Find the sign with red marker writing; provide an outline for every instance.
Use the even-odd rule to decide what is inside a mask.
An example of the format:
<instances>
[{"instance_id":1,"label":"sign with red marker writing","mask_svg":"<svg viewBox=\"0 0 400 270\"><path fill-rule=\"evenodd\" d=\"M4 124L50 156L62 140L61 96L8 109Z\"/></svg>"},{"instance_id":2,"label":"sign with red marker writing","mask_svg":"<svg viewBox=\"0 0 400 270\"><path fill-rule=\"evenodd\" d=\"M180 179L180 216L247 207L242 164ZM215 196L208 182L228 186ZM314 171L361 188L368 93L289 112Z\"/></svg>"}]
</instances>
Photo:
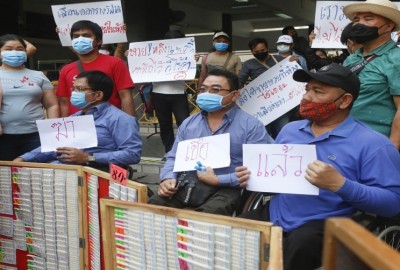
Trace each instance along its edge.
<instances>
[{"instance_id":1,"label":"sign with red marker writing","mask_svg":"<svg viewBox=\"0 0 400 270\"><path fill-rule=\"evenodd\" d=\"M78 116L62 118L55 118L40 120L36 121L40 138L41 146L41 151L44 152L54 151L59 147L72 147L80 149L95 147L98 145L97 135L93 115L85 115L81 116Z\"/></svg>"},{"instance_id":2,"label":"sign with red marker writing","mask_svg":"<svg viewBox=\"0 0 400 270\"><path fill-rule=\"evenodd\" d=\"M308 164L316 160L316 149L315 145L285 144L243 144L243 165L247 167L251 172L249 181L247 183L247 189L251 191L282 193L297 194L318 195L320 190L305 179L305 172Z\"/></svg>"},{"instance_id":3,"label":"sign with red marker writing","mask_svg":"<svg viewBox=\"0 0 400 270\"><path fill-rule=\"evenodd\" d=\"M315 39L312 44L312 48L346 48L346 46L341 43L340 40L341 35L344 28L350 21L343 12L343 8L349 4L360 3L356 1L317 1L316 5L315 20L315 24L314 33L316 34ZM392 32L392 39L397 42L397 32ZM395 2L398 9L400 6L400 2Z\"/></svg>"},{"instance_id":4,"label":"sign with red marker writing","mask_svg":"<svg viewBox=\"0 0 400 270\"><path fill-rule=\"evenodd\" d=\"M103 44L110 44L114 43L127 42L126 29L123 18L123 11L120 0L112 1L90 2L78 4L73 4L53 5L51 6L54 19L58 29L58 33L62 46L71 46L70 30L72 26L76 21L85 20L89 20L98 24L102 28L103 36Z\"/></svg>"},{"instance_id":5,"label":"sign with red marker writing","mask_svg":"<svg viewBox=\"0 0 400 270\"><path fill-rule=\"evenodd\" d=\"M230 133L226 133L222 134L203 137L182 141L178 143L173 172L194 171L199 161L204 167L221 168L228 167L231 161L230 156Z\"/></svg>"},{"instance_id":6,"label":"sign with red marker writing","mask_svg":"<svg viewBox=\"0 0 400 270\"><path fill-rule=\"evenodd\" d=\"M110 163L110 174L112 179L116 182L124 186L126 186L127 182L128 174L127 170L120 167L114 164Z\"/></svg>"},{"instance_id":7,"label":"sign with red marker writing","mask_svg":"<svg viewBox=\"0 0 400 270\"><path fill-rule=\"evenodd\" d=\"M236 103L243 110L252 115L266 125L273 121L301 103L300 100L305 92L304 83L294 81L292 77L296 70L301 68L296 61L290 62L288 58L286 58L263 73L250 83L240 90L240 96Z\"/></svg>"},{"instance_id":8,"label":"sign with red marker writing","mask_svg":"<svg viewBox=\"0 0 400 270\"><path fill-rule=\"evenodd\" d=\"M195 41L194 37L187 37L189 38L184 38L161 40L141 42L130 43L128 56L128 61L129 69L132 79L135 83L146 82L174 81L181 80L191 80L195 78L196 70L195 51Z\"/></svg>"},{"instance_id":9,"label":"sign with red marker writing","mask_svg":"<svg viewBox=\"0 0 400 270\"><path fill-rule=\"evenodd\" d=\"M313 48L347 48L340 41L341 34L344 28L350 21L343 12L343 7L354 2L350 1L317 1L316 5L315 20L315 24L314 33L316 34L315 39L312 45Z\"/></svg>"}]
</instances>

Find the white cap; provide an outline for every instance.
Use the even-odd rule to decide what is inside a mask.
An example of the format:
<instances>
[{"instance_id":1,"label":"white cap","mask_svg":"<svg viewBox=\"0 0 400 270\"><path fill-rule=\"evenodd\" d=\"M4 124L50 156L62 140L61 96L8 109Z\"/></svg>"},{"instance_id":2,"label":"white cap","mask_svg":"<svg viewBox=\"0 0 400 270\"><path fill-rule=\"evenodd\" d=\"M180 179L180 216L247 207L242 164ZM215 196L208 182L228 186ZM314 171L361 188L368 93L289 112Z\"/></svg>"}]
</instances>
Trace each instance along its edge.
<instances>
[{"instance_id":1,"label":"white cap","mask_svg":"<svg viewBox=\"0 0 400 270\"><path fill-rule=\"evenodd\" d=\"M281 35L278 39L276 43L283 43L292 44L293 42L293 40L291 36L287 35Z\"/></svg>"},{"instance_id":2,"label":"white cap","mask_svg":"<svg viewBox=\"0 0 400 270\"><path fill-rule=\"evenodd\" d=\"M230 39L229 35L222 31L215 33L213 37L213 40L217 38L222 36L225 37L230 40Z\"/></svg>"}]
</instances>

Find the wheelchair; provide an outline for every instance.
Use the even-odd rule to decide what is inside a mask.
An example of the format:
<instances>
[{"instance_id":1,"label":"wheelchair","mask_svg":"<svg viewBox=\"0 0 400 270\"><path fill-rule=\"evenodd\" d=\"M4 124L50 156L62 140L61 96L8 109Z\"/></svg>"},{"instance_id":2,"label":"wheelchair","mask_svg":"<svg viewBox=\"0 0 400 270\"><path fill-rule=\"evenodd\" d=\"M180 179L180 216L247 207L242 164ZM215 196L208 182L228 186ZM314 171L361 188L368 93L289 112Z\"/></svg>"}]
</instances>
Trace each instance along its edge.
<instances>
[{"instance_id":1,"label":"wheelchair","mask_svg":"<svg viewBox=\"0 0 400 270\"><path fill-rule=\"evenodd\" d=\"M386 243L394 249L400 252L400 214L392 218L387 218L363 212L358 212L351 218L376 235L380 239ZM238 215L243 214L250 211L255 210L264 205L269 201L272 195L271 193L255 192L244 190L242 195L242 199L239 208L236 213Z\"/></svg>"}]
</instances>

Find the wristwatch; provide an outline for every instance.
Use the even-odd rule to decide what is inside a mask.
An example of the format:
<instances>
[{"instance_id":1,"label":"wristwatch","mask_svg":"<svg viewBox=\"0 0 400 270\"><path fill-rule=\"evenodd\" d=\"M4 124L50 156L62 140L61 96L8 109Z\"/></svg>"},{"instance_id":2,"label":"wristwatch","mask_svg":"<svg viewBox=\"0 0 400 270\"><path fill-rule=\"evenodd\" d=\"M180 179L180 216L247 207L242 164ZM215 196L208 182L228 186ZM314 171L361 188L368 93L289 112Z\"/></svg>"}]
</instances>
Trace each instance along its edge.
<instances>
[{"instance_id":1,"label":"wristwatch","mask_svg":"<svg viewBox=\"0 0 400 270\"><path fill-rule=\"evenodd\" d=\"M88 165L92 162L95 162L96 160L93 154L89 154L87 160L86 164Z\"/></svg>"}]
</instances>

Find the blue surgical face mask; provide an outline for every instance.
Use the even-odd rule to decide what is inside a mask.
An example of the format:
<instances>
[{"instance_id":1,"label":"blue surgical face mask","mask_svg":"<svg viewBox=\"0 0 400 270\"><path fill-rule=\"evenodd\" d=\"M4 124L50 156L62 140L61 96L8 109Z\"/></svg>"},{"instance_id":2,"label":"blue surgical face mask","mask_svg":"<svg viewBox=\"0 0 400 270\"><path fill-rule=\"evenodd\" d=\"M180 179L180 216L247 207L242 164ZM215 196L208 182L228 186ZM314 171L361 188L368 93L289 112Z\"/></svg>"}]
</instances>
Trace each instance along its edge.
<instances>
[{"instance_id":1,"label":"blue surgical face mask","mask_svg":"<svg viewBox=\"0 0 400 270\"><path fill-rule=\"evenodd\" d=\"M229 44L228 43L218 42L216 43L214 43L214 48L218 51L227 51L227 50L229 46Z\"/></svg>"},{"instance_id":2,"label":"blue surgical face mask","mask_svg":"<svg viewBox=\"0 0 400 270\"><path fill-rule=\"evenodd\" d=\"M196 102L199 107L203 110L209 112L214 112L223 108L227 106L222 105L222 101L225 96L223 96L216 94L206 93L202 93L197 96ZM229 95L233 92L231 92L227 95Z\"/></svg>"},{"instance_id":3,"label":"blue surgical face mask","mask_svg":"<svg viewBox=\"0 0 400 270\"><path fill-rule=\"evenodd\" d=\"M96 101L87 102L86 99L86 95L96 93L94 92L88 93L84 92L80 92L72 91L70 101L72 105L80 109L84 109L86 107L95 102Z\"/></svg>"},{"instance_id":4,"label":"blue surgical face mask","mask_svg":"<svg viewBox=\"0 0 400 270\"><path fill-rule=\"evenodd\" d=\"M281 45L277 45L277 50L282 53L285 53L290 52L290 45L286 45L282 44Z\"/></svg>"},{"instance_id":5,"label":"blue surgical face mask","mask_svg":"<svg viewBox=\"0 0 400 270\"><path fill-rule=\"evenodd\" d=\"M26 61L27 59L27 55L25 51L17 51L13 50L11 51L2 51L1 54L2 58L2 62L9 66L16 67L23 65Z\"/></svg>"},{"instance_id":6,"label":"blue surgical face mask","mask_svg":"<svg viewBox=\"0 0 400 270\"><path fill-rule=\"evenodd\" d=\"M79 36L81 37L76 38L72 40L72 46L75 51L79 54L87 54L93 50L93 42L94 40L90 38Z\"/></svg>"}]
</instances>

